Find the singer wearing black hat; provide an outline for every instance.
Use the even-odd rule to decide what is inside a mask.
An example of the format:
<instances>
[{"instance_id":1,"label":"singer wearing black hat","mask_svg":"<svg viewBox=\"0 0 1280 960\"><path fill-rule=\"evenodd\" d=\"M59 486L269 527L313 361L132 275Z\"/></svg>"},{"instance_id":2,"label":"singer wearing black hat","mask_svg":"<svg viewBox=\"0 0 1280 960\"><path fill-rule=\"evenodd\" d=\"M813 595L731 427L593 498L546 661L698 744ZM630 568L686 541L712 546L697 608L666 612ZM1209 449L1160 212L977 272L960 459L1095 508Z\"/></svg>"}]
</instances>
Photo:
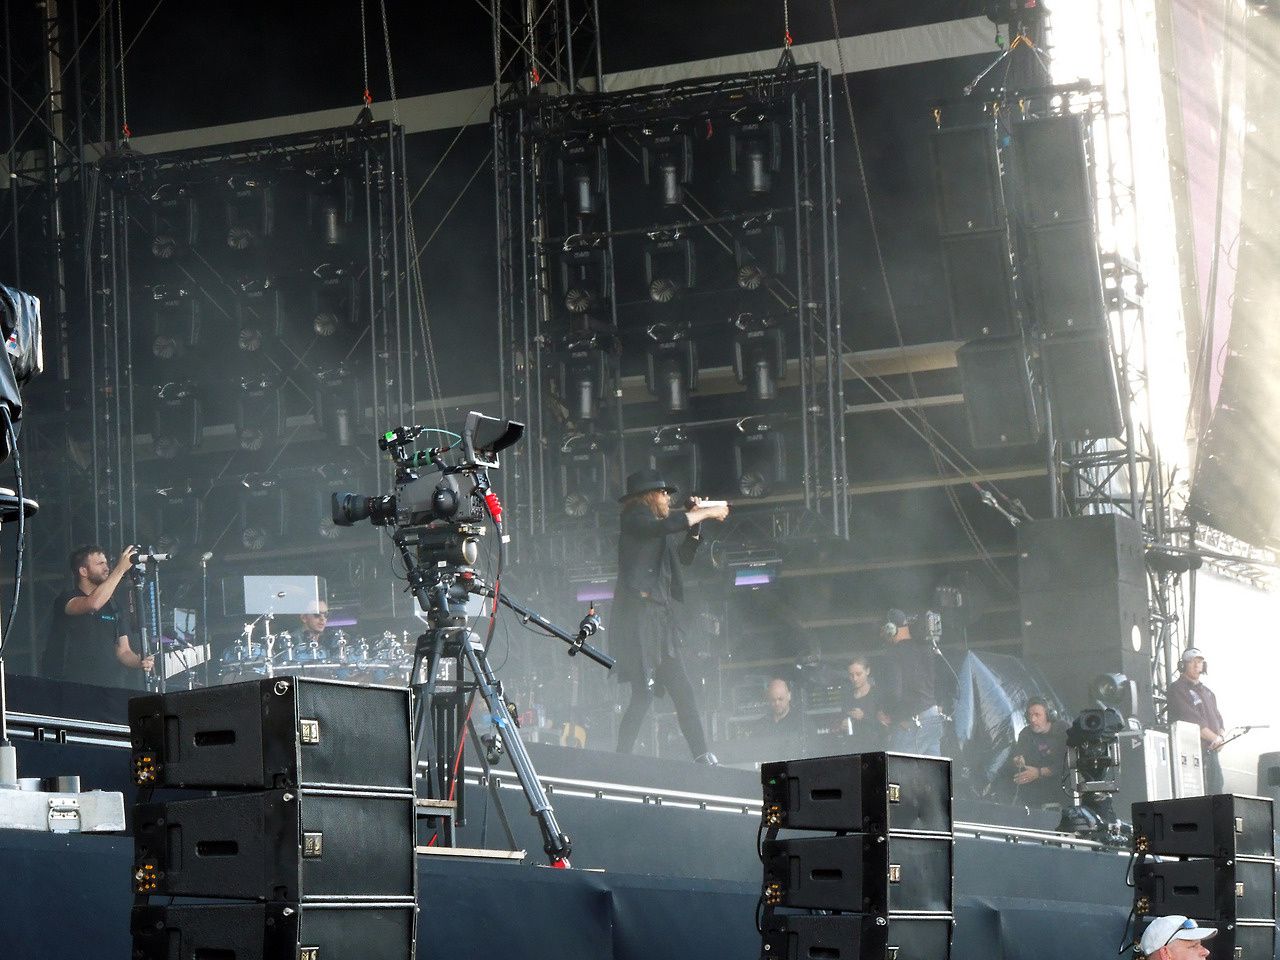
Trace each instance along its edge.
<instances>
[{"instance_id":1,"label":"singer wearing black hat","mask_svg":"<svg viewBox=\"0 0 1280 960\"><path fill-rule=\"evenodd\" d=\"M725 519L729 511L727 505L704 506L699 498L689 498L684 509L672 509L671 495L677 492L655 469L643 469L628 476L621 507L618 572L613 614L612 653L617 659L614 675L631 685L631 698L620 723L618 752L631 753L642 722L656 697L664 691L671 697L681 731L697 762L713 763L691 685L680 657L682 631L674 604L686 598L681 567L692 562L699 543L700 522Z\"/></svg>"}]
</instances>

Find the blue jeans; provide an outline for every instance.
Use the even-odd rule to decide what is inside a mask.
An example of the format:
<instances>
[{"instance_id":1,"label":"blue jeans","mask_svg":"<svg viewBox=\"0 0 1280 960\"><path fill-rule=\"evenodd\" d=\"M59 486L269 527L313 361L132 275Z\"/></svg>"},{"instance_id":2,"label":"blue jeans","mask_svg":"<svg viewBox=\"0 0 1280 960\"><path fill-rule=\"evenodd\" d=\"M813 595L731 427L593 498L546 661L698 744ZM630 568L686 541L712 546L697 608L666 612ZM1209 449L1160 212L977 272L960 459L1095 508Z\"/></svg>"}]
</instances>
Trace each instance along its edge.
<instances>
[{"instance_id":1,"label":"blue jeans","mask_svg":"<svg viewBox=\"0 0 1280 960\"><path fill-rule=\"evenodd\" d=\"M920 725L905 728L895 723L889 735L888 746L889 751L934 756L941 756L941 746L944 729L944 721L939 709L935 706L918 716Z\"/></svg>"}]
</instances>

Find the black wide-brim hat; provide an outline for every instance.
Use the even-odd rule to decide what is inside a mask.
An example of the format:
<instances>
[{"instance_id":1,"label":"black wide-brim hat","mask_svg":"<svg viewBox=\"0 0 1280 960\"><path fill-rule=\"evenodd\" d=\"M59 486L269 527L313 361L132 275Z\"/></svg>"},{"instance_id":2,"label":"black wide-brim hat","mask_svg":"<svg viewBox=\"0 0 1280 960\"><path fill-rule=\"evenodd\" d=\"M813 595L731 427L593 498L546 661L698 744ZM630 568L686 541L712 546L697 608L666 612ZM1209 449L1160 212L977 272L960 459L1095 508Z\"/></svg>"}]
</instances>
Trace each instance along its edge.
<instances>
[{"instance_id":1,"label":"black wide-brim hat","mask_svg":"<svg viewBox=\"0 0 1280 960\"><path fill-rule=\"evenodd\" d=\"M678 488L666 483L659 472L653 468L646 468L631 473L626 480L626 492L618 498L620 502L628 498L656 490L664 490L670 494L678 493Z\"/></svg>"}]
</instances>

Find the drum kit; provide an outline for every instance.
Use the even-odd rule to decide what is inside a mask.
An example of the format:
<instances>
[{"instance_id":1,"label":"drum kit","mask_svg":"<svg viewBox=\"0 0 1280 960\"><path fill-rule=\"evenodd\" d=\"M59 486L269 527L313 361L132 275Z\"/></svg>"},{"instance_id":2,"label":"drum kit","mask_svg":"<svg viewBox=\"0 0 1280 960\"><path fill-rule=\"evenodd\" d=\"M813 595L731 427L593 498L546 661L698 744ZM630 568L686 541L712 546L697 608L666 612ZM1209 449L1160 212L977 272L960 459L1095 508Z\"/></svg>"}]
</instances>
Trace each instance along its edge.
<instances>
[{"instance_id":1,"label":"drum kit","mask_svg":"<svg viewBox=\"0 0 1280 960\"><path fill-rule=\"evenodd\" d=\"M253 637L253 625L247 625L245 631L222 655L216 666L217 683L226 684L267 677L285 675L385 685L408 685L412 669L414 642L407 634L401 635L388 631L372 642L363 637L352 639L343 631L335 631L331 644L323 645L315 641L299 643L288 630L273 634L268 631L260 640Z\"/></svg>"}]
</instances>

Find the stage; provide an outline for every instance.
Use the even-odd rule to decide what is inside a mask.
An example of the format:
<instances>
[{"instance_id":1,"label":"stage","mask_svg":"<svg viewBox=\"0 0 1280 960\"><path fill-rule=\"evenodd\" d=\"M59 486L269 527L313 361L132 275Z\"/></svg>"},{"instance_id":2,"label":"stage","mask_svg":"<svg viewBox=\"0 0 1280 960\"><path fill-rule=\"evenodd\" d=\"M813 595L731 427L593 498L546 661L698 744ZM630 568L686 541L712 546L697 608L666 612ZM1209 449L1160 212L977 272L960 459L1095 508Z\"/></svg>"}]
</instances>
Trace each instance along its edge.
<instances>
[{"instance_id":1,"label":"stage","mask_svg":"<svg viewBox=\"0 0 1280 960\"><path fill-rule=\"evenodd\" d=\"M525 958L650 958L688 955L743 960L760 952L754 920L761 873L755 850L760 795L758 775L750 771L700 767L691 763L534 745L529 750L564 827L574 839L573 871L543 867L536 828L510 771L497 770L504 807L527 856L523 862L471 859L435 854L420 855L419 957L475 956L481 950L510 950ZM1125 854L1039 829L1043 822L1007 807L1004 824L982 826L966 817L996 818L1000 808L961 806L957 813L955 860L956 921L953 956L958 959L1105 956L1118 948L1132 894L1125 885ZM0 833L0 864L12 883L0 905L0 955L44 960L128 958L132 842L123 836ZM19 682L13 686L20 768L25 776L79 773L86 788L127 789L128 729L106 721L39 718L29 711L37 692L45 703L48 691ZM459 833L460 844L502 848L505 840L493 802L472 773L467 791L468 826ZM67 686L61 690L63 710L110 716L114 697Z\"/></svg>"}]
</instances>

